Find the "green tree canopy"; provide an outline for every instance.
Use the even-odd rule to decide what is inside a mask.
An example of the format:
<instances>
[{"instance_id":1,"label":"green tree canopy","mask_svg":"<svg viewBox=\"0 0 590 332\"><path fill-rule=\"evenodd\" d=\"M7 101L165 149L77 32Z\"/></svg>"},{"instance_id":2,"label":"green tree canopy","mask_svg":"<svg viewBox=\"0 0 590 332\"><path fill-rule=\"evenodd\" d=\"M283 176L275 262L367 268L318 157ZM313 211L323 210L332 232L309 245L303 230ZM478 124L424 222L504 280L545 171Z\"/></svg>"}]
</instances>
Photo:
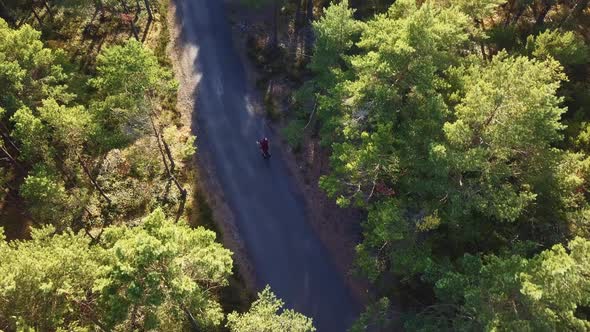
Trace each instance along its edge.
<instances>
[{"instance_id":1,"label":"green tree canopy","mask_svg":"<svg viewBox=\"0 0 590 332\"><path fill-rule=\"evenodd\" d=\"M347 54L360 34L363 28L363 24L359 21L353 19L354 10L349 8L348 0L343 0L338 3L334 3L327 8L321 18L313 23L314 31L317 39L314 52L310 66L312 70L321 75L329 74L331 70L339 69L343 56Z\"/></svg>"},{"instance_id":2,"label":"green tree canopy","mask_svg":"<svg viewBox=\"0 0 590 332\"><path fill-rule=\"evenodd\" d=\"M559 106L562 100L555 95L561 81L565 78L558 63L551 61L539 62L522 57L512 59L505 54L498 54L487 67L474 66L469 69L464 77L465 93L455 112L456 120L445 124L444 131L449 147L434 147L433 156L447 160L449 167L449 176L454 178L464 201L483 214L502 220L514 221L535 198L534 183L548 161L552 160L551 144L560 139L560 130L565 127L559 122L565 110Z\"/></svg>"},{"instance_id":3,"label":"green tree canopy","mask_svg":"<svg viewBox=\"0 0 590 332\"><path fill-rule=\"evenodd\" d=\"M100 248L91 246L89 238L67 231L61 234L55 234L55 228L51 226L32 230L32 240L20 240L6 243L3 234L0 239L0 325L2 329L13 330L17 327L24 329L30 328L38 330L54 330L58 328L65 330L73 330L81 326L87 326L97 319L92 310L95 306L95 296L91 291L98 274L101 259L104 253Z\"/></svg>"},{"instance_id":4,"label":"green tree canopy","mask_svg":"<svg viewBox=\"0 0 590 332\"><path fill-rule=\"evenodd\" d=\"M97 89L96 97L91 107L96 118L101 124L101 130L96 133L96 140L107 147L118 147L127 143L148 126L148 117L155 106L153 99L160 94L176 90L177 83L172 79L172 73L159 65L157 58L152 51L144 47L139 41L129 40L125 44L108 47L97 57L97 76L90 80L90 85Z\"/></svg>"},{"instance_id":5,"label":"green tree canopy","mask_svg":"<svg viewBox=\"0 0 590 332\"><path fill-rule=\"evenodd\" d=\"M546 59L551 56L565 66L584 64L589 62L590 51L590 47L586 45L582 37L571 31L562 32L558 30L548 30L535 37L529 36L527 47L532 48L532 55L540 59Z\"/></svg>"},{"instance_id":6,"label":"green tree canopy","mask_svg":"<svg viewBox=\"0 0 590 332\"><path fill-rule=\"evenodd\" d=\"M101 268L100 275L95 284L94 290L100 293L99 303L105 314L104 319L107 326L118 330L139 329L180 329L189 312L203 327L219 325L223 317L220 305L215 300L210 290L226 285L232 268L231 252L215 242L215 233L201 228L191 230L188 226L167 220L161 210L157 210L144 220L140 226L131 228L126 226L112 227L105 231L101 245L107 252L107 259Z\"/></svg>"},{"instance_id":7,"label":"green tree canopy","mask_svg":"<svg viewBox=\"0 0 590 332\"><path fill-rule=\"evenodd\" d=\"M6 22L0 18L0 88L2 95L0 99L0 106L6 109L9 117L18 109L24 106L31 108L38 105L41 100L51 97L59 101L66 102L71 100L73 95L67 92L67 76L59 62L63 52L51 50L45 47L40 39L40 33L28 25L24 25L18 29L11 29Z\"/></svg>"},{"instance_id":8,"label":"green tree canopy","mask_svg":"<svg viewBox=\"0 0 590 332\"><path fill-rule=\"evenodd\" d=\"M541 280L542 273L555 278L563 268L572 273L572 280L584 276L569 265L566 255L574 255L566 248L541 251L560 243L585 241L590 231L588 138L588 122L586 113L588 41L582 21L588 1L432 1L398 0L384 13L360 21L352 16L353 10L344 3L328 7L323 18L316 23L317 40L315 78L301 93L315 87L320 140L330 146L330 171L320 179L320 186L342 206L356 204L367 212L363 227L363 240L357 247L356 267L379 288L379 295L401 302L410 313L402 316L408 330L585 330L588 316L587 304L575 290L569 297L564 289L554 290L556 284L570 285L570 279ZM369 309L355 327L372 326L388 319L386 298ZM360 38L352 27L362 27Z\"/></svg>"},{"instance_id":9,"label":"green tree canopy","mask_svg":"<svg viewBox=\"0 0 590 332\"><path fill-rule=\"evenodd\" d=\"M241 314L235 312L228 315L227 327L233 332L312 332L317 330L312 325L312 320L290 309L283 309L284 303L273 294L268 285L264 290L258 294L258 299L252 305L249 311Z\"/></svg>"},{"instance_id":10,"label":"green tree canopy","mask_svg":"<svg viewBox=\"0 0 590 332\"><path fill-rule=\"evenodd\" d=\"M156 210L135 227L113 226L106 229L98 245L91 245L89 236L68 231L57 235L54 227L50 226L32 231L32 240L22 240L6 243L4 237L0 238L0 327L12 329L16 327L46 330L86 328L99 327L106 330L152 329L177 331L188 325L189 316L204 329L220 325L223 315L214 290L226 285L232 268L231 252L215 241L215 234L202 228L192 229L182 223L177 224L166 218L161 210Z\"/></svg>"},{"instance_id":11,"label":"green tree canopy","mask_svg":"<svg viewBox=\"0 0 590 332\"><path fill-rule=\"evenodd\" d=\"M589 328L590 322L587 312L590 288L586 270L590 261L590 241L580 238L575 238L565 247L559 244L529 259L518 255L504 256L491 255L482 257L466 254L460 261L459 271L447 272L437 282L435 286L437 296L442 300L440 304L422 312L414 321L410 322L408 326L416 330L451 329L461 331L483 330L520 331L548 331L563 330L582 331ZM451 314L456 310L460 311L458 315ZM453 315L456 319L448 320Z\"/></svg>"}]
</instances>

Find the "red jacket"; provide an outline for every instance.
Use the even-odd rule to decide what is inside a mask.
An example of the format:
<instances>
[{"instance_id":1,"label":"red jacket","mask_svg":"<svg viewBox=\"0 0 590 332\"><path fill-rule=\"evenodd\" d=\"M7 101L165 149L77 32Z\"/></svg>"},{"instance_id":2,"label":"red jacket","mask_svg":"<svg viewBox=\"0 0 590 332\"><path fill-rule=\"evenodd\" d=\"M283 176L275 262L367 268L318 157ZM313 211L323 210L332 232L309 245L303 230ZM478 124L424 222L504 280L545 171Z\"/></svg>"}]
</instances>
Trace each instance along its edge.
<instances>
[{"instance_id":1,"label":"red jacket","mask_svg":"<svg viewBox=\"0 0 590 332\"><path fill-rule=\"evenodd\" d=\"M259 141L260 147L264 152L268 152L269 146L269 142L267 138L264 138Z\"/></svg>"}]
</instances>

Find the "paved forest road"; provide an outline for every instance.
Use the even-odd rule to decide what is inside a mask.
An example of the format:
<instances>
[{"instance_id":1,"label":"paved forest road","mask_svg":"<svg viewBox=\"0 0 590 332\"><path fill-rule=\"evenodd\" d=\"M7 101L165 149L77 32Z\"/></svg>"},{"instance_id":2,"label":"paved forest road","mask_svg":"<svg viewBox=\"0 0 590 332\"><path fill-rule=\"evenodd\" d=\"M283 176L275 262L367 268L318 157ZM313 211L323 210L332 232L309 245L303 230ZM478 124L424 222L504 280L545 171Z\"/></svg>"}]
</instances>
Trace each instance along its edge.
<instances>
[{"instance_id":1,"label":"paved forest road","mask_svg":"<svg viewBox=\"0 0 590 332\"><path fill-rule=\"evenodd\" d=\"M236 219L240 234L255 268L259 287L269 283L275 293L286 302L287 306L312 317L319 332L344 332L358 315L359 306L354 300L324 247L306 220L305 204L290 176L280 151L274 150L271 160L263 160L258 152L255 142L261 136L268 135L272 143L273 139L264 124L264 119L252 112L245 73L239 57L234 50L229 23L226 18L222 0L177 0L177 18L181 26L181 46L188 51L193 62L193 72L188 74L198 78L195 122L198 128L198 149L209 154L225 198Z\"/></svg>"}]
</instances>

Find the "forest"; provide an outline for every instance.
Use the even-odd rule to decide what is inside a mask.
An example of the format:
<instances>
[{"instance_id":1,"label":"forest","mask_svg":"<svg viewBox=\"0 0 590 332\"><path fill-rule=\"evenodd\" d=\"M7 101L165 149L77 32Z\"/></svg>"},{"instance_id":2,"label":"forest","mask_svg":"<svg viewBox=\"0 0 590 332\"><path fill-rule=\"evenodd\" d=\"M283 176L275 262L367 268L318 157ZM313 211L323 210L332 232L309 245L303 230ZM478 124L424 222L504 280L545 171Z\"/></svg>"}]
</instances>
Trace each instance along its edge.
<instances>
[{"instance_id":1,"label":"forest","mask_svg":"<svg viewBox=\"0 0 590 332\"><path fill-rule=\"evenodd\" d=\"M590 329L590 204L590 74L590 10L587 1L508 1L496 0L426 1L400 0L374 13L366 14L367 4L343 0L331 4L313 24L316 39L314 52L309 65L313 75L296 94L295 105L300 107L294 123L316 115L315 135L329 150L331 171L320 179L320 186L342 206L357 206L365 210L362 241L356 248L356 270L371 281L379 295L357 323L358 330L379 326L385 329L399 319L406 330L424 331L583 331Z\"/></svg>"},{"instance_id":2,"label":"forest","mask_svg":"<svg viewBox=\"0 0 590 332\"><path fill-rule=\"evenodd\" d=\"M329 169L315 184L340 207L360 210L361 243L356 244L353 274L369 282L371 299L349 331L590 331L590 4L589 0L247 0L246 5L270 9L265 44L248 41L250 55L269 76L286 75L296 87L289 96L282 134L296 155L311 141L317 142L329 159ZM172 37L169 10L172 0L0 0L0 331L217 331L250 332L315 331L313 319L290 309L272 292L272 284L252 295L228 295L239 275L233 253L221 244L219 231L207 215L194 161L197 151L190 121L177 106L179 86L168 51ZM294 47L282 42L285 30L304 35ZM267 99L268 115L276 121L277 102Z\"/></svg>"}]
</instances>

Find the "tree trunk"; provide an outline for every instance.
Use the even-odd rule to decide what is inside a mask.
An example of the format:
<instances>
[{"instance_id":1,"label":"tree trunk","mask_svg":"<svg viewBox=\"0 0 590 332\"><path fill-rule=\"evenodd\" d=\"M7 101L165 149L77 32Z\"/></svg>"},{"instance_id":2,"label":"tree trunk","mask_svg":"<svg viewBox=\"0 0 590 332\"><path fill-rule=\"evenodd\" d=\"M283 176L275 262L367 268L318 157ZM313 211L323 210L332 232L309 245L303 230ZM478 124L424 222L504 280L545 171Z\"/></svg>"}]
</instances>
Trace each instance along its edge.
<instances>
[{"instance_id":1,"label":"tree trunk","mask_svg":"<svg viewBox=\"0 0 590 332\"><path fill-rule=\"evenodd\" d=\"M156 126L152 116L150 116L150 119L154 133L155 138L156 137L158 148L162 158L167 174L169 178L175 185L181 194L181 198L176 218L176 223L180 218L184 210L186 202L187 194L187 190L184 188L182 186L176 178L168 165L167 156L173 165L173 160L168 148L163 148L162 145L167 146L162 136ZM165 149L169 151L164 152Z\"/></svg>"},{"instance_id":2,"label":"tree trunk","mask_svg":"<svg viewBox=\"0 0 590 332\"><path fill-rule=\"evenodd\" d=\"M518 0L515 0L511 1L507 4L508 8L504 24L504 27L508 27L508 25L512 24L516 24L520 18L523 14L527 7L527 4L517 4ZM516 14L513 16L510 14L515 10L517 10ZM514 7L517 6L517 8Z\"/></svg>"},{"instance_id":3,"label":"tree trunk","mask_svg":"<svg viewBox=\"0 0 590 332\"><path fill-rule=\"evenodd\" d=\"M571 9L570 13L560 22L559 27L563 27L561 26L566 23L573 17L579 17L583 12L589 5L590 0L581 0L577 2L576 2L575 6Z\"/></svg>"},{"instance_id":4,"label":"tree trunk","mask_svg":"<svg viewBox=\"0 0 590 332\"><path fill-rule=\"evenodd\" d=\"M31 10L33 14L38 22L41 28L43 25L43 23L41 19L35 10L34 7L31 7Z\"/></svg>"},{"instance_id":5,"label":"tree trunk","mask_svg":"<svg viewBox=\"0 0 590 332\"><path fill-rule=\"evenodd\" d=\"M480 41L480 48L482 53L482 57L484 61L487 61L487 57L485 49L485 45L483 41Z\"/></svg>"},{"instance_id":6,"label":"tree trunk","mask_svg":"<svg viewBox=\"0 0 590 332\"><path fill-rule=\"evenodd\" d=\"M148 20L150 23L153 19L153 15L149 1L150 0L144 0L145 5L148 15Z\"/></svg>"},{"instance_id":7,"label":"tree trunk","mask_svg":"<svg viewBox=\"0 0 590 332\"><path fill-rule=\"evenodd\" d=\"M48 14L49 14L50 18L53 19L53 14L50 7L47 2L46 0L42 0L43 4L46 9Z\"/></svg>"},{"instance_id":8,"label":"tree trunk","mask_svg":"<svg viewBox=\"0 0 590 332\"><path fill-rule=\"evenodd\" d=\"M309 27L308 28L304 37L304 55L307 56L311 55L313 50L314 37L313 36L312 23L314 18L313 15L313 11L314 7L313 0L306 0L306 20Z\"/></svg>"},{"instance_id":9,"label":"tree trunk","mask_svg":"<svg viewBox=\"0 0 590 332\"><path fill-rule=\"evenodd\" d=\"M517 24L520 18L524 13L526 9L526 5L522 5L519 9L514 18L512 24L515 25Z\"/></svg>"},{"instance_id":10,"label":"tree trunk","mask_svg":"<svg viewBox=\"0 0 590 332\"><path fill-rule=\"evenodd\" d=\"M10 136L8 133L11 131L3 124L5 123L0 122L0 136L1 134L4 138L5 142L7 142L11 145L13 149L19 153L22 151L18 148L18 147L13 141L10 137Z\"/></svg>"},{"instance_id":11,"label":"tree trunk","mask_svg":"<svg viewBox=\"0 0 590 332\"><path fill-rule=\"evenodd\" d=\"M511 14L514 6L514 2L517 0L512 0L505 4L505 8L504 9L506 13L506 15L504 23L504 27L506 27L510 24L511 18Z\"/></svg>"},{"instance_id":12,"label":"tree trunk","mask_svg":"<svg viewBox=\"0 0 590 332\"><path fill-rule=\"evenodd\" d=\"M140 0L136 0L136 14L135 21L137 21L139 17L139 15L141 11L141 9Z\"/></svg>"},{"instance_id":13,"label":"tree trunk","mask_svg":"<svg viewBox=\"0 0 590 332\"><path fill-rule=\"evenodd\" d=\"M167 143L164 139L161 133L160 134L160 138L164 146L164 148L170 162L170 168L171 172L174 172L175 168L175 163L171 153L171 151L168 144Z\"/></svg>"},{"instance_id":14,"label":"tree trunk","mask_svg":"<svg viewBox=\"0 0 590 332\"><path fill-rule=\"evenodd\" d=\"M83 161L80 155L76 155L79 163L83 169L84 172L87 176L95 188L99 191L100 195L104 198L109 206L113 204L111 200L106 194L102 188L96 181Z\"/></svg>"},{"instance_id":15,"label":"tree trunk","mask_svg":"<svg viewBox=\"0 0 590 332\"><path fill-rule=\"evenodd\" d=\"M182 305L182 310L184 311L188 318L191 324L191 331L200 332L199 325L194 317L190 311L183 306Z\"/></svg>"},{"instance_id":16,"label":"tree trunk","mask_svg":"<svg viewBox=\"0 0 590 332\"><path fill-rule=\"evenodd\" d=\"M31 14L30 13L26 13L28 14L18 20L15 24L16 28L19 28L27 21Z\"/></svg>"},{"instance_id":17,"label":"tree trunk","mask_svg":"<svg viewBox=\"0 0 590 332\"><path fill-rule=\"evenodd\" d=\"M10 137L3 132L0 132L0 136L2 136L3 140L0 140L0 150L2 150L11 161L19 170L24 171L24 168L18 161L10 152L4 144L6 142L8 142L15 152L20 153L20 151L12 141Z\"/></svg>"},{"instance_id":18,"label":"tree trunk","mask_svg":"<svg viewBox=\"0 0 590 332\"><path fill-rule=\"evenodd\" d=\"M479 42L482 55L484 61L487 61L487 57L485 48L485 44L483 38L482 40L481 38ZM481 31L483 31L485 30L485 26L484 25L483 20L475 19L475 22L478 26Z\"/></svg>"},{"instance_id":19,"label":"tree trunk","mask_svg":"<svg viewBox=\"0 0 590 332\"><path fill-rule=\"evenodd\" d=\"M133 35L137 41L139 38L138 33L134 22L133 19L130 23ZM129 14L129 9L126 3L126 0L121 0L121 4L124 10L125 15L126 14Z\"/></svg>"},{"instance_id":20,"label":"tree trunk","mask_svg":"<svg viewBox=\"0 0 590 332\"><path fill-rule=\"evenodd\" d=\"M187 193L186 189L182 188L181 194L181 198L179 206L175 220L175 222L178 222L182 216L183 212L184 211L187 197Z\"/></svg>"},{"instance_id":21,"label":"tree trunk","mask_svg":"<svg viewBox=\"0 0 590 332\"><path fill-rule=\"evenodd\" d=\"M543 2L543 6L537 18L534 26L538 31L544 24L546 16L553 6L555 1L551 0L544 0Z\"/></svg>"},{"instance_id":22,"label":"tree trunk","mask_svg":"<svg viewBox=\"0 0 590 332\"><path fill-rule=\"evenodd\" d=\"M19 167L20 167L20 165L16 160L4 146L3 144L0 144L0 149L8 158L11 162Z\"/></svg>"},{"instance_id":23,"label":"tree trunk","mask_svg":"<svg viewBox=\"0 0 590 332\"><path fill-rule=\"evenodd\" d=\"M146 40L148 32L153 21L153 15L150 3L148 2L151 0L144 0L145 7L148 14L148 20L144 29L144 30L142 38L142 44Z\"/></svg>"}]
</instances>

